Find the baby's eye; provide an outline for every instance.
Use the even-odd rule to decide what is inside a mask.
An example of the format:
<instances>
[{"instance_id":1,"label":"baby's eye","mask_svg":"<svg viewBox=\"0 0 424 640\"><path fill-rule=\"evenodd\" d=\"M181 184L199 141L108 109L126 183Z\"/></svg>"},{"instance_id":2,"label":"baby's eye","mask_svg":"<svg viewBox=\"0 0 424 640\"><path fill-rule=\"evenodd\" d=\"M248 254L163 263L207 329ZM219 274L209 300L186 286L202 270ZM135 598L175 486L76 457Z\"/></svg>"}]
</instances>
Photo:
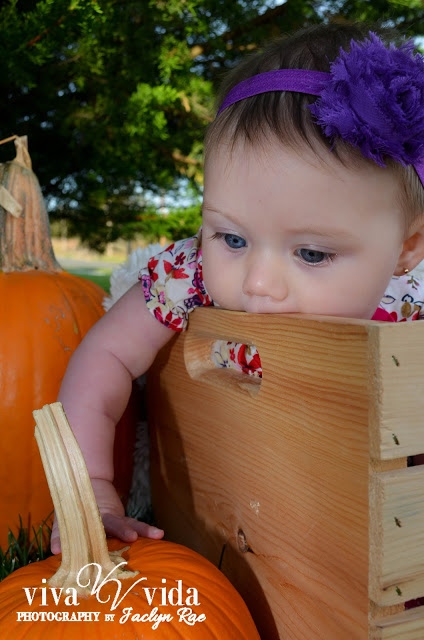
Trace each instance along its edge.
<instances>
[{"instance_id":1,"label":"baby's eye","mask_svg":"<svg viewBox=\"0 0 424 640\"><path fill-rule=\"evenodd\" d=\"M245 240L239 236L238 235L230 234L223 234L224 239L226 243L230 248L237 249L243 248L248 245L247 244Z\"/></svg>"},{"instance_id":2,"label":"baby's eye","mask_svg":"<svg viewBox=\"0 0 424 640\"><path fill-rule=\"evenodd\" d=\"M333 259L333 254L326 253L321 251L306 248L296 249L296 254L305 262L309 264L319 264L327 261Z\"/></svg>"}]
</instances>

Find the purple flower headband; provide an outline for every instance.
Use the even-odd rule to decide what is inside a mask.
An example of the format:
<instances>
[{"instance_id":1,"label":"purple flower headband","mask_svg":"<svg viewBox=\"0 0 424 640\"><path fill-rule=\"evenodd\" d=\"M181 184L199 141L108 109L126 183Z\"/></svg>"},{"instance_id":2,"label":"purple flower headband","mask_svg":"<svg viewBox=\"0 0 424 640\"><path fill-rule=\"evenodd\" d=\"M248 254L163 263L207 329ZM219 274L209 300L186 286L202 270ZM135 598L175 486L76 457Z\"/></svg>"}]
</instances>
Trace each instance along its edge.
<instances>
[{"instance_id":1,"label":"purple flower headband","mask_svg":"<svg viewBox=\"0 0 424 640\"><path fill-rule=\"evenodd\" d=\"M398 47L391 43L387 48L377 35L370 32L370 37L362 42L352 41L349 54L341 49L339 57L331 64L330 73L310 70L294 69L284 69L265 72L251 77L237 84L226 96L217 114L236 102L258 94L274 91L292 91L320 96L309 108L316 121L331 140L339 137L359 148L364 157L369 158L384 167L383 156L389 156L404 166L413 165L424 187L424 57L420 54L414 54L414 44L411 40Z\"/></svg>"}]
</instances>

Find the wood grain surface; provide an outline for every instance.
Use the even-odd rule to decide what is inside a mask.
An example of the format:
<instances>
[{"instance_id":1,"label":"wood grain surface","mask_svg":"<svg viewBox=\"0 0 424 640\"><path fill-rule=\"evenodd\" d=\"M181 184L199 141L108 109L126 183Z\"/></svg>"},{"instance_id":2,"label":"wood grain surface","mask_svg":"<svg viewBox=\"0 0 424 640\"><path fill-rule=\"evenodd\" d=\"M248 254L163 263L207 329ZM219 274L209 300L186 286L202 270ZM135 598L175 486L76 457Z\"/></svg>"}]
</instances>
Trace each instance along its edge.
<instances>
[{"instance_id":1,"label":"wood grain surface","mask_svg":"<svg viewBox=\"0 0 424 640\"><path fill-rule=\"evenodd\" d=\"M407 455L424 452L424 431L420 425L424 400L424 374L419 371L419 345L424 346L424 323L393 324L335 318L244 314L208 308L197 310L191 315L189 329L160 353L148 378L149 422L151 428L153 501L158 524L165 528L166 537L194 548L220 566L247 602L263 640L410 640L424 638L424 614L419 609L403 613L405 600L424 594L424 557L422 467L405 469ZM218 338L257 346L264 371L261 381L233 371L215 368L210 357L211 344Z\"/></svg>"}]
</instances>

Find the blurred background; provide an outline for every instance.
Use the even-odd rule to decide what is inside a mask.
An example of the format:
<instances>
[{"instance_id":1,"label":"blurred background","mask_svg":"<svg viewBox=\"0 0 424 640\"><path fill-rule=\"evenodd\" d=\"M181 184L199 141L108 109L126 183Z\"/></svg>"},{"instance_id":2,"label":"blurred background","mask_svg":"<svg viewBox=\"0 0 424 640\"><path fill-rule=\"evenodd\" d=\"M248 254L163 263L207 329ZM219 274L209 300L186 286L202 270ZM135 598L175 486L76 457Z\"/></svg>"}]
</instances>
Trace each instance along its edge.
<instances>
[{"instance_id":1,"label":"blurred background","mask_svg":"<svg viewBox=\"0 0 424 640\"><path fill-rule=\"evenodd\" d=\"M214 94L222 75L243 57L261 47L269 39L314 23L353 20L375 22L397 26L420 46L424 41L424 2L418 0L136 0L0 0L0 138L15 134L28 136L30 154L47 203L56 253L66 268L84 269L74 263L92 261L105 283L112 264L123 260L130 250L154 241L164 243L193 234L200 224L202 188L202 155L204 130L214 116ZM13 145L0 146L0 163L13 158Z\"/></svg>"}]
</instances>

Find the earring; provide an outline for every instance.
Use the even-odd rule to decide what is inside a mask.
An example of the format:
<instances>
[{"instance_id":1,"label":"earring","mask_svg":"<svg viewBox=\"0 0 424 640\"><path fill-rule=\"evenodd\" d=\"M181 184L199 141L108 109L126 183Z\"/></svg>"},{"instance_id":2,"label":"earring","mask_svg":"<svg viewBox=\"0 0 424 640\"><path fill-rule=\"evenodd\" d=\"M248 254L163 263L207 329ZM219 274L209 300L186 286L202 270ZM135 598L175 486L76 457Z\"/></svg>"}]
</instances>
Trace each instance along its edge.
<instances>
[{"instance_id":1,"label":"earring","mask_svg":"<svg viewBox=\"0 0 424 640\"><path fill-rule=\"evenodd\" d=\"M405 274L409 273L409 269L405 268L404 270L404 274Z\"/></svg>"}]
</instances>

